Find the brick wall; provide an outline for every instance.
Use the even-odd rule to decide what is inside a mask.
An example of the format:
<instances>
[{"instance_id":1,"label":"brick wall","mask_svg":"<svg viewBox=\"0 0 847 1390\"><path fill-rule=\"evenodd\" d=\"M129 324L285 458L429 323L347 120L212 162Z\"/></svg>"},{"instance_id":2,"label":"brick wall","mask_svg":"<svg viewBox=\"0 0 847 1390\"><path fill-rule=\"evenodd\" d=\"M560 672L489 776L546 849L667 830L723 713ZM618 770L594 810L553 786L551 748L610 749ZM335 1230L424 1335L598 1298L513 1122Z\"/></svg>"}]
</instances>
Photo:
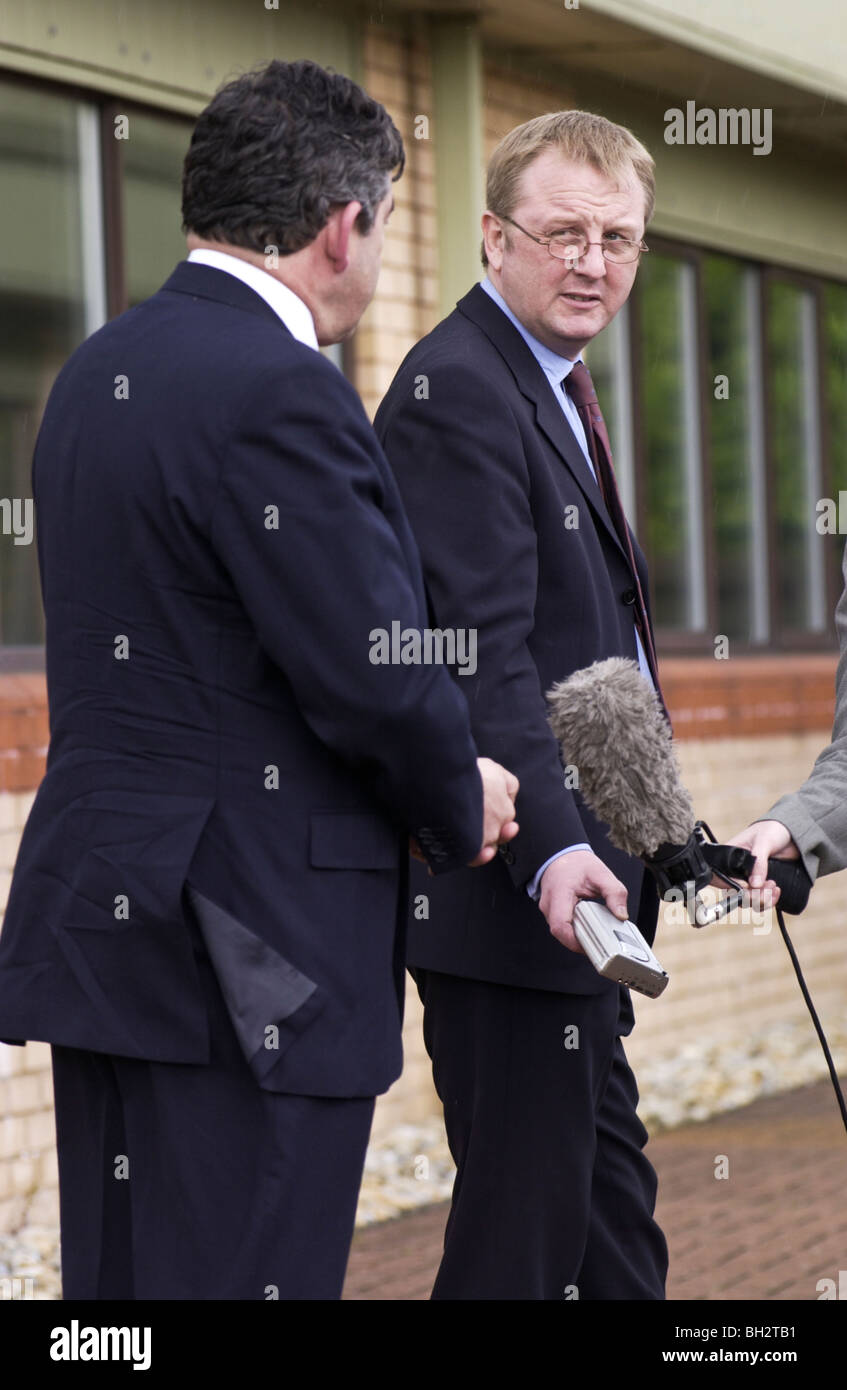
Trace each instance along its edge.
<instances>
[{"instance_id":1,"label":"brick wall","mask_svg":"<svg viewBox=\"0 0 847 1390\"><path fill-rule=\"evenodd\" d=\"M394 187L395 207L386 235L381 274L375 297L361 320L355 336L355 373L357 387L372 417L402 358L437 323L439 293L434 181L437 133L432 118L431 70L428 49L423 39L369 26L364 39L364 85L373 96L387 106L403 138L407 159L403 177ZM415 116L425 116L430 124L424 139L415 137Z\"/></svg>"},{"instance_id":2,"label":"brick wall","mask_svg":"<svg viewBox=\"0 0 847 1390\"><path fill-rule=\"evenodd\" d=\"M566 109L574 105L573 97L566 87L539 81L530 82L524 77L516 77L509 70L505 59L502 64L497 62L486 62L483 71L483 87L485 104L483 141L484 145L484 157L487 162L496 144L514 127L547 112Z\"/></svg>"},{"instance_id":3,"label":"brick wall","mask_svg":"<svg viewBox=\"0 0 847 1390\"><path fill-rule=\"evenodd\" d=\"M386 236L382 273L374 299L362 319L355 338L355 382L372 417L404 356L438 321L439 292L434 177L439 135L432 113L431 67L425 38L386 28L369 27L364 38L364 84L369 92L387 106L402 135L407 155L406 170L394 190L396 206ZM485 102L484 157L486 162L494 146L513 126L547 110L558 109L569 104L568 94L547 84L531 84L511 76L506 68L489 62L483 72ZM415 117L426 116L429 122L427 138L415 138Z\"/></svg>"},{"instance_id":4,"label":"brick wall","mask_svg":"<svg viewBox=\"0 0 847 1390\"><path fill-rule=\"evenodd\" d=\"M31 792L41 779L49 735L47 707L43 676L37 674L0 675L0 792ZM6 836L14 829L14 824L8 824L0 817L0 875L8 856L3 851ZM7 818L14 814L7 809Z\"/></svg>"},{"instance_id":5,"label":"brick wall","mask_svg":"<svg viewBox=\"0 0 847 1390\"><path fill-rule=\"evenodd\" d=\"M17 1228L26 1215L35 1223L55 1221L57 1210L57 1178L49 1045L33 1042L24 1048L0 1045L0 1232ZM5 906L9 884L22 828L34 797L34 791L20 792L0 791L0 913ZM6 707L0 707L0 727L18 730L21 738L25 729L43 728L44 706L43 678L27 677L15 684L19 694L11 694L13 682L4 677L0 681ZM31 753L16 758L17 748L0 746L0 768L14 768L14 780L24 779L23 767L30 766L29 781L38 780L43 770L43 754Z\"/></svg>"}]
</instances>

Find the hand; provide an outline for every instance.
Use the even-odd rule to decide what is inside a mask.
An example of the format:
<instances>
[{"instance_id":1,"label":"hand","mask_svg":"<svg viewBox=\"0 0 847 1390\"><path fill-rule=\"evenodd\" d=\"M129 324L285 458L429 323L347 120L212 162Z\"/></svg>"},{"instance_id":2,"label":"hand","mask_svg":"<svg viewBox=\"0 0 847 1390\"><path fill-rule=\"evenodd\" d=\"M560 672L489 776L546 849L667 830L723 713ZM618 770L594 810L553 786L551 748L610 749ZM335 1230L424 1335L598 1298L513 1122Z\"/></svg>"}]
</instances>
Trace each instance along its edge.
<instances>
[{"instance_id":1,"label":"hand","mask_svg":"<svg viewBox=\"0 0 847 1390\"><path fill-rule=\"evenodd\" d=\"M801 856L786 826L775 820L756 821L726 843L748 849L755 857L756 863L748 881L750 888L762 892L753 896L753 910L761 910L779 903L780 890L767 875L767 861L771 858L795 860Z\"/></svg>"},{"instance_id":2,"label":"hand","mask_svg":"<svg viewBox=\"0 0 847 1390\"><path fill-rule=\"evenodd\" d=\"M408 846L410 856L426 865L428 862L417 840L414 836L409 836Z\"/></svg>"},{"instance_id":3,"label":"hand","mask_svg":"<svg viewBox=\"0 0 847 1390\"><path fill-rule=\"evenodd\" d=\"M573 915L577 901L581 899L604 899L607 907L621 920L627 920L627 889L593 852L576 850L560 856L549 865L542 876L539 906L547 921L551 934L567 948L576 953L585 953L574 932Z\"/></svg>"},{"instance_id":4,"label":"hand","mask_svg":"<svg viewBox=\"0 0 847 1390\"><path fill-rule=\"evenodd\" d=\"M477 867L490 862L496 856L498 844L505 843L516 836L520 827L515 819L515 801L519 788L518 779L499 763L485 757L476 759L483 785L484 805L483 838L480 853L470 863L470 867Z\"/></svg>"}]
</instances>

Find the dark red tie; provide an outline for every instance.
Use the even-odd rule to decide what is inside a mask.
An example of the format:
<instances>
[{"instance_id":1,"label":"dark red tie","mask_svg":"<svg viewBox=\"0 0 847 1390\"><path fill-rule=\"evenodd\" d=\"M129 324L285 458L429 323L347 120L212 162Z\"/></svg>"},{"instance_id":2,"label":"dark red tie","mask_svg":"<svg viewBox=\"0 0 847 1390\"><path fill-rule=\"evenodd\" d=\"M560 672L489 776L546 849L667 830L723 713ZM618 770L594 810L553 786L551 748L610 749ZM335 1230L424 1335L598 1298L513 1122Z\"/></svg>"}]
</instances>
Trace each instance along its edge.
<instances>
[{"instance_id":1,"label":"dark red tie","mask_svg":"<svg viewBox=\"0 0 847 1390\"><path fill-rule=\"evenodd\" d=\"M594 462L598 484L609 514L629 560L636 589L635 619L655 686L664 704L658 674L658 665L645 603L632 545L630 532L618 489L613 468L610 442L589 369L584 363L577 361L564 381L565 389L575 404L583 424L589 449Z\"/></svg>"}]
</instances>

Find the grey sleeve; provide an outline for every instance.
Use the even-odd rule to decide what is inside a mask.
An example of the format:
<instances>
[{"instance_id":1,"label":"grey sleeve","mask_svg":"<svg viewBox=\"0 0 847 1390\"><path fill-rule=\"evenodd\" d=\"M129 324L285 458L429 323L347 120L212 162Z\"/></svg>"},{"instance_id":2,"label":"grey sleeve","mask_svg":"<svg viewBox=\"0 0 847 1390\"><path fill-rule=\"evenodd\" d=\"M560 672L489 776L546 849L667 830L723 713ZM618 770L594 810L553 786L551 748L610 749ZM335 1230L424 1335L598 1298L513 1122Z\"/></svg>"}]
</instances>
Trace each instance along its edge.
<instances>
[{"instance_id":1,"label":"grey sleeve","mask_svg":"<svg viewBox=\"0 0 847 1390\"><path fill-rule=\"evenodd\" d=\"M840 653L836 679L836 705L831 742L819 755L809 776L798 790L780 798L762 819L775 819L787 827L802 856L804 864L812 879L844 869L847 865L847 545L842 562L845 586L836 609L835 621Z\"/></svg>"}]
</instances>

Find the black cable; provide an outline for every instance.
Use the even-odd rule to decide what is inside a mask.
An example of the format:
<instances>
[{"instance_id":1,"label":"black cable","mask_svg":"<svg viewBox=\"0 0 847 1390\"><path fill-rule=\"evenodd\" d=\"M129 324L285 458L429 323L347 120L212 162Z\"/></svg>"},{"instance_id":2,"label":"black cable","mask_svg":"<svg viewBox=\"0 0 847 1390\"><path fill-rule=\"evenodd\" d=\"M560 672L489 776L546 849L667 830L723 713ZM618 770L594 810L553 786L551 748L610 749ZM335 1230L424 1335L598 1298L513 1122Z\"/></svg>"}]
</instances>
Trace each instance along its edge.
<instances>
[{"instance_id":1,"label":"black cable","mask_svg":"<svg viewBox=\"0 0 847 1390\"><path fill-rule=\"evenodd\" d=\"M847 1131L847 1104L825 1035L804 979L797 955L788 934L782 910L777 906L775 910L780 930L791 960L800 988L810 1014L823 1051L835 1093L845 1131ZM714 868L713 875L740 892L741 885ZM701 822L712 843L716 843L714 834L705 822Z\"/></svg>"},{"instance_id":2,"label":"black cable","mask_svg":"<svg viewBox=\"0 0 847 1390\"><path fill-rule=\"evenodd\" d=\"M777 906L776 913L781 933L787 948L803 995L824 1053L845 1129L847 1131L847 1105L834 1064L828 1044L803 976L796 953L787 932L782 911Z\"/></svg>"}]
</instances>

